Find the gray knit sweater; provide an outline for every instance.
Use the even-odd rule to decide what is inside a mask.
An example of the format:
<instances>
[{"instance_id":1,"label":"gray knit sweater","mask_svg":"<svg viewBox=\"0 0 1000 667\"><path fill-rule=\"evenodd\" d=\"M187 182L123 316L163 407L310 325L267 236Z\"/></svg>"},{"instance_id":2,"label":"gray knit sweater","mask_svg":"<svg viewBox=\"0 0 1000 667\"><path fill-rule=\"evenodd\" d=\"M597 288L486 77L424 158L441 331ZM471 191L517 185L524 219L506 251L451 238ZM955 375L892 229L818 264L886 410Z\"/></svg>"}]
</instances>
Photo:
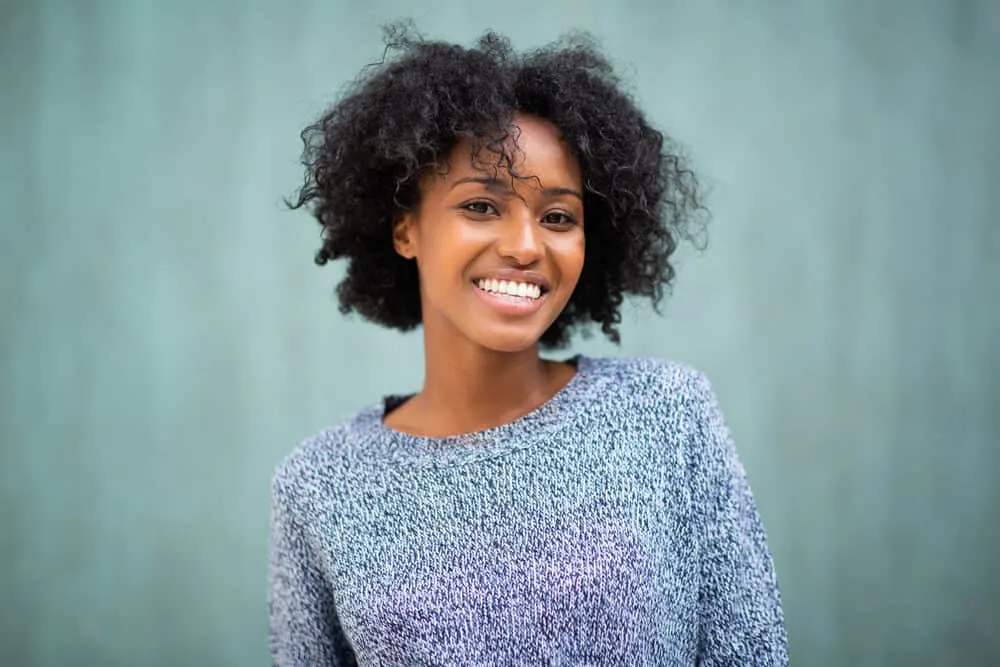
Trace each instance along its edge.
<instances>
[{"instance_id":1,"label":"gray knit sweater","mask_svg":"<svg viewBox=\"0 0 1000 667\"><path fill-rule=\"evenodd\" d=\"M270 646L275 665L787 665L787 645L779 593L760 518L714 394L704 376L684 365L647 360L578 358L575 378L549 402L515 422L470 435L434 439L402 434L383 425L382 416L402 399L394 396L305 441L277 467L274 478L269 580Z\"/></svg>"}]
</instances>

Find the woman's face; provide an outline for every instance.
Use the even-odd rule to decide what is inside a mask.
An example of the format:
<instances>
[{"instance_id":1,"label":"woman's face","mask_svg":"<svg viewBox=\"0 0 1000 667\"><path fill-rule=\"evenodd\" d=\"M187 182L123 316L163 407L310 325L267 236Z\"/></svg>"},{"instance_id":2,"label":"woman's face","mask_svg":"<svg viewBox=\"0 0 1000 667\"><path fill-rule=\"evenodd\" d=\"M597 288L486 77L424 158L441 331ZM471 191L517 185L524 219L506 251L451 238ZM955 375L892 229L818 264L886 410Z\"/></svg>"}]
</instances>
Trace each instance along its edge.
<instances>
[{"instance_id":1,"label":"woman's face","mask_svg":"<svg viewBox=\"0 0 1000 667\"><path fill-rule=\"evenodd\" d=\"M447 172L430 174L422 181L419 207L399 220L394 233L395 248L403 256L417 260L425 336L457 334L487 349L509 353L532 348L565 307L579 279L583 265L585 244L582 178L577 161L560 140L558 130L548 122L532 116L520 115L515 118L517 145L507 152L514 155L514 179L505 168L493 169L500 156L484 151L473 166L470 144L462 142L452 151Z\"/></svg>"}]
</instances>

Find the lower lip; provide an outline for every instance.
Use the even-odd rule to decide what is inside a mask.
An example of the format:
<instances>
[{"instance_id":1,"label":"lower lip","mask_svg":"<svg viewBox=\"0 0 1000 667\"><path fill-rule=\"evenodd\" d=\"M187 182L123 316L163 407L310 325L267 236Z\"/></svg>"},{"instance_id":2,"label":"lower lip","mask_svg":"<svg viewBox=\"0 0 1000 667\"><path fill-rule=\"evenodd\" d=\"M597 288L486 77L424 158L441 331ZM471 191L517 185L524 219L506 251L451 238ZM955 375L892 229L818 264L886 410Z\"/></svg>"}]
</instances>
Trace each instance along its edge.
<instances>
[{"instance_id":1,"label":"lower lip","mask_svg":"<svg viewBox=\"0 0 1000 667\"><path fill-rule=\"evenodd\" d=\"M538 299L520 298L516 299L511 299L482 290L473 284L472 288L479 296L482 300L495 309L503 314L515 316L525 316L533 314L539 310L544 300L546 299L547 293L543 293Z\"/></svg>"}]
</instances>

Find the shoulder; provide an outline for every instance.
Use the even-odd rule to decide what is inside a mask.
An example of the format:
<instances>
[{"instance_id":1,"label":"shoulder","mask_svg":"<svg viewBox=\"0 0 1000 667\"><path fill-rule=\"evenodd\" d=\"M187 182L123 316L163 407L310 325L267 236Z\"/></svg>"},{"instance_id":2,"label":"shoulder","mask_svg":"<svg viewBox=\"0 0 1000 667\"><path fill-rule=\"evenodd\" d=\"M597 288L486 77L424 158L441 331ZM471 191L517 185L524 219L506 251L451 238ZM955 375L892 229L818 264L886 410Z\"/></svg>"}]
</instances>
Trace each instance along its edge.
<instances>
[{"instance_id":1,"label":"shoulder","mask_svg":"<svg viewBox=\"0 0 1000 667\"><path fill-rule=\"evenodd\" d=\"M274 499L291 502L328 495L331 480L342 479L349 470L356 466L360 454L369 448L370 443L378 439L379 410L377 406L369 406L350 415L338 423L305 438L280 460L274 469L271 483Z\"/></svg>"},{"instance_id":2,"label":"shoulder","mask_svg":"<svg viewBox=\"0 0 1000 667\"><path fill-rule=\"evenodd\" d=\"M588 371L601 379L598 402L618 421L645 427L660 435L685 443L686 447L698 447L702 441L716 439L718 435L725 435L725 423L711 384L706 374L691 365L677 361L652 358L602 358L586 360Z\"/></svg>"},{"instance_id":3,"label":"shoulder","mask_svg":"<svg viewBox=\"0 0 1000 667\"><path fill-rule=\"evenodd\" d=\"M613 357L586 358L585 362L591 372L605 379L608 383L625 392L658 400L667 400L672 403L694 406L715 400L709 379L702 371L688 364L677 361L646 357L619 358Z\"/></svg>"}]
</instances>

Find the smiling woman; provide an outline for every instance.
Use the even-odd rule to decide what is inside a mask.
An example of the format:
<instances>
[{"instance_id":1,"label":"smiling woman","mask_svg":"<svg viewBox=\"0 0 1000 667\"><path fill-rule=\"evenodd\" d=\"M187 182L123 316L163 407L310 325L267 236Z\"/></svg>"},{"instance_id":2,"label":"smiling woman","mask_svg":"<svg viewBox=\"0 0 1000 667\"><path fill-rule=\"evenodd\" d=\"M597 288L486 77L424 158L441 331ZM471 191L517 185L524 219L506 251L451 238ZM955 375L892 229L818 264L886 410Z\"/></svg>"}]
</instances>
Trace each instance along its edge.
<instances>
[{"instance_id":1,"label":"smiling woman","mask_svg":"<svg viewBox=\"0 0 1000 667\"><path fill-rule=\"evenodd\" d=\"M277 467L274 478L270 571L271 648L277 665L545 664L786 665L786 639L778 589L760 518L717 402L704 375L680 363L643 359L542 358L540 348L563 346L575 329L593 322L617 342L620 304L627 294L659 299L674 275L669 258L700 209L695 180L663 137L621 91L606 60L586 41L570 41L520 56L492 33L472 49L396 35L391 43L399 55L367 71L353 89L304 134L306 182L293 206L308 206L324 230L317 262L346 258L348 273L338 289L342 310L400 330L423 325L425 381L413 396L389 395L301 444Z\"/></svg>"},{"instance_id":2,"label":"smiling woman","mask_svg":"<svg viewBox=\"0 0 1000 667\"><path fill-rule=\"evenodd\" d=\"M424 330L428 338L448 336L450 353L466 341L474 347L516 352L532 347L564 310L579 281L585 255L584 212L580 168L574 156L562 144L557 127L534 116L519 114L512 122L513 134L505 151L517 160L503 171L504 178L476 175L497 170L475 165L468 142L458 143L449 156L447 173L430 175L422 183L419 208L403 214L395 228L395 247L401 256L416 259L420 283ZM528 290L540 292L536 298L526 299ZM503 155L493 155L493 162L503 161ZM475 287L483 280L485 290Z\"/></svg>"}]
</instances>

